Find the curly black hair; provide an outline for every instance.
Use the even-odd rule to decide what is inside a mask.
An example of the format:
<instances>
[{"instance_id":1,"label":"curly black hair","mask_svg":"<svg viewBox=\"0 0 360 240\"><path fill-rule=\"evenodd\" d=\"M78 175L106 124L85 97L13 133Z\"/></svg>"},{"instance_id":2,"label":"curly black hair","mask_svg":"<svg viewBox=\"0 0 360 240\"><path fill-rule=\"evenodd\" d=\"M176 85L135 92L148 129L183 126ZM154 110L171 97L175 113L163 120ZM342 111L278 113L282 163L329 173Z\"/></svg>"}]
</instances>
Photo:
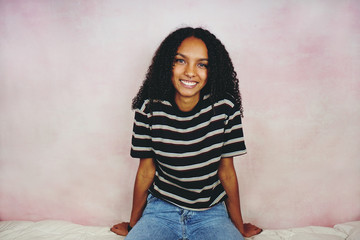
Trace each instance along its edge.
<instances>
[{"instance_id":1,"label":"curly black hair","mask_svg":"<svg viewBox=\"0 0 360 240\"><path fill-rule=\"evenodd\" d=\"M239 88L239 82L230 57L225 47L216 36L207 30L202 28L195 28L188 27L181 28L169 34L160 45L155 53L145 79L137 94L133 99L132 104L132 109L140 108L146 99L150 99L150 109L153 102L157 100L170 100L174 97L175 91L171 80L172 76L172 70L174 61L178 48L185 38L194 37L202 40L206 45L208 52L208 76L206 86L201 90L203 94L210 94L210 99L212 104L224 98L228 94L232 96L240 109L241 115L243 117L243 110Z\"/></svg>"}]
</instances>

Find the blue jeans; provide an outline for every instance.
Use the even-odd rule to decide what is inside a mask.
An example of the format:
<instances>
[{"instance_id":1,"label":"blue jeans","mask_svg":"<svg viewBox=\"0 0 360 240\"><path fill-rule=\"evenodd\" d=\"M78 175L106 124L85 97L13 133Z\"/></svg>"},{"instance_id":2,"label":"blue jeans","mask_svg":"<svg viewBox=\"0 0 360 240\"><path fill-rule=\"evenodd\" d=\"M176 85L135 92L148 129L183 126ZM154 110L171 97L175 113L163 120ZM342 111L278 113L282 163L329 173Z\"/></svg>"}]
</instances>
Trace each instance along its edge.
<instances>
[{"instance_id":1,"label":"blue jeans","mask_svg":"<svg viewBox=\"0 0 360 240\"><path fill-rule=\"evenodd\" d=\"M141 218L133 228L125 239L128 240L245 240L233 224L228 216L226 208L224 204L220 203L205 211L196 211L186 210L157 198L149 194L146 207Z\"/></svg>"}]
</instances>

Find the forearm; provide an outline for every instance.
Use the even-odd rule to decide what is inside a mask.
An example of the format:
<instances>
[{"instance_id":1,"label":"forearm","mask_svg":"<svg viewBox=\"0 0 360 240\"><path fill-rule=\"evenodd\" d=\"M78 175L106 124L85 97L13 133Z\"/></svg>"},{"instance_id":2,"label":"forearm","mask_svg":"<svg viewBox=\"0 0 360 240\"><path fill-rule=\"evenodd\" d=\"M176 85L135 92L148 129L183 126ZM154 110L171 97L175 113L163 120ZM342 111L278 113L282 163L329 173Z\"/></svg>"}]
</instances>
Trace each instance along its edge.
<instances>
[{"instance_id":1,"label":"forearm","mask_svg":"<svg viewBox=\"0 0 360 240\"><path fill-rule=\"evenodd\" d=\"M232 159L228 160L222 160L223 164L219 167L219 177L222 184L226 192L228 197L225 202L227 207L228 213L230 218L234 224L239 230L242 234L244 231L244 226L241 211L238 184L236 173L233 164Z\"/></svg>"},{"instance_id":2,"label":"forearm","mask_svg":"<svg viewBox=\"0 0 360 240\"><path fill-rule=\"evenodd\" d=\"M243 221L242 217L240 203L239 193L238 189L238 185L236 177L233 179L231 179L227 180L232 182L233 183L224 184L228 187L224 187L226 192L227 192L228 197L225 202L227 207L228 213L230 218L234 224L239 230L242 234L244 231Z\"/></svg>"},{"instance_id":3,"label":"forearm","mask_svg":"<svg viewBox=\"0 0 360 240\"><path fill-rule=\"evenodd\" d=\"M133 203L130 221L130 226L134 226L141 217L144 209L146 205L146 201L148 193L148 190L153 182L155 172L155 168L152 164L152 159L151 161L146 159L141 159L140 162L139 168L136 177L134 187L133 199Z\"/></svg>"}]
</instances>

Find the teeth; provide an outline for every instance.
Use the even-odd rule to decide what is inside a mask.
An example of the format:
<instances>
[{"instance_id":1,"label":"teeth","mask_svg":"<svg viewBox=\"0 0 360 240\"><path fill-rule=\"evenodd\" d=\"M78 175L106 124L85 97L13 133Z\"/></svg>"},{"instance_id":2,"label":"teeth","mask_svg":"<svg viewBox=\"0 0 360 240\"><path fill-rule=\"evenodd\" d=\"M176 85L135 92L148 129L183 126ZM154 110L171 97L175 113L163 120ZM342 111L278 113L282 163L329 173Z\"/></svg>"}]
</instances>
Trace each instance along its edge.
<instances>
[{"instance_id":1,"label":"teeth","mask_svg":"<svg viewBox=\"0 0 360 240\"><path fill-rule=\"evenodd\" d=\"M186 85L191 86L196 85L196 82L182 80L180 81Z\"/></svg>"}]
</instances>

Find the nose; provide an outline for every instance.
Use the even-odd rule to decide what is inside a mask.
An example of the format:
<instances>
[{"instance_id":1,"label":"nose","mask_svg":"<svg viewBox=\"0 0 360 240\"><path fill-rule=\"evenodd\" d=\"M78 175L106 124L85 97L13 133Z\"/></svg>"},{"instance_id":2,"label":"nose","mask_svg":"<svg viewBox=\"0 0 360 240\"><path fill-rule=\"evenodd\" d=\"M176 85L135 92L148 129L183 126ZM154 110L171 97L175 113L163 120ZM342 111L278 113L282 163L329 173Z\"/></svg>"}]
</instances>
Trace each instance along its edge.
<instances>
[{"instance_id":1,"label":"nose","mask_svg":"<svg viewBox=\"0 0 360 240\"><path fill-rule=\"evenodd\" d=\"M185 70L185 74L184 72L185 76L186 76L190 78L194 77L196 74L194 68L188 65L186 69Z\"/></svg>"}]
</instances>

